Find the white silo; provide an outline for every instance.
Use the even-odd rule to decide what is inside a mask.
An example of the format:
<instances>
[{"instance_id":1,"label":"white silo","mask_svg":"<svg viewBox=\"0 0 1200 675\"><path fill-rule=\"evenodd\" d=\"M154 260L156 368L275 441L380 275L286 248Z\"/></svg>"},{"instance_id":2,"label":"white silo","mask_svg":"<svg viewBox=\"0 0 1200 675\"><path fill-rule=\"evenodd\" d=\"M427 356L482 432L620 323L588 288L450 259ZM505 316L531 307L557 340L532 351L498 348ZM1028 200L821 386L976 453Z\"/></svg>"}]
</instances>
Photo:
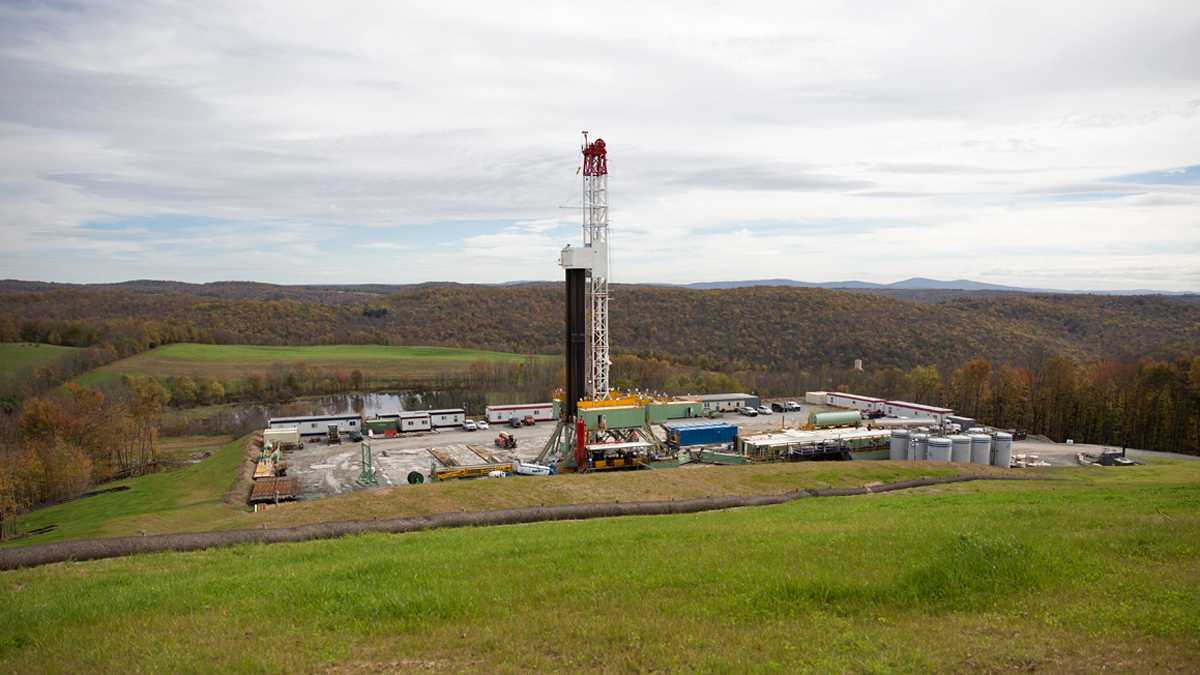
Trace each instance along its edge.
<instances>
[{"instance_id":1,"label":"white silo","mask_svg":"<svg viewBox=\"0 0 1200 675\"><path fill-rule=\"evenodd\" d=\"M949 437L952 443L952 448L951 461L958 463L971 463L971 438L966 435L954 435Z\"/></svg>"},{"instance_id":2,"label":"white silo","mask_svg":"<svg viewBox=\"0 0 1200 675\"><path fill-rule=\"evenodd\" d=\"M889 459L894 460L908 460L910 440L910 435L909 431L902 429L898 429L891 432Z\"/></svg>"},{"instance_id":3,"label":"white silo","mask_svg":"<svg viewBox=\"0 0 1200 675\"><path fill-rule=\"evenodd\" d=\"M913 459L917 461L923 461L927 459L928 434L920 433L913 435L914 447L914 454Z\"/></svg>"},{"instance_id":4,"label":"white silo","mask_svg":"<svg viewBox=\"0 0 1200 675\"><path fill-rule=\"evenodd\" d=\"M928 459L932 461L949 462L951 458L951 449L952 443L949 438L941 437L933 437L928 439L927 447Z\"/></svg>"},{"instance_id":5,"label":"white silo","mask_svg":"<svg viewBox=\"0 0 1200 675\"><path fill-rule=\"evenodd\" d=\"M1004 432L999 432L995 434L994 443L993 461L994 465L1006 468L1011 467L1012 453L1012 434Z\"/></svg>"},{"instance_id":6,"label":"white silo","mask_svg":"<svg viewBox=\"0 0 1200 675\"><path fill-rule=\"evenodd\" d=\"M985 465L990 464L991 456L991 437L985 434L974 434L970 436L971 442L971 462L974 464L981 464Z\"/></svg>"}]
</instances>

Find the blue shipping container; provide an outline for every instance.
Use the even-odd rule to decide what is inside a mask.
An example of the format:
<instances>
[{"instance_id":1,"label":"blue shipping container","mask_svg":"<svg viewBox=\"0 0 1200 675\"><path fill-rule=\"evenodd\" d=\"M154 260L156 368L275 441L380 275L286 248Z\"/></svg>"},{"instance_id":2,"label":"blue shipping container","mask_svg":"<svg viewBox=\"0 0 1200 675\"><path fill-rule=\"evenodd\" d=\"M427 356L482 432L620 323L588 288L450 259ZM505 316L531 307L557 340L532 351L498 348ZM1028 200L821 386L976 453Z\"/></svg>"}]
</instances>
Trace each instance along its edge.
<instances>
[{"instance_id":1,"label":"blue shipping container","mask_svg":"<svg viewBox=\"0 0 1200 675\"><path fill-rule=\"evenodd\" d=\"M726 422L709 422L707 423L685 423L681 424L671 423L663 425L667 432L667 444L672 447L677 448L686 446L731 443L737 438L737 426Z\"/></svg>"}]
</instances>

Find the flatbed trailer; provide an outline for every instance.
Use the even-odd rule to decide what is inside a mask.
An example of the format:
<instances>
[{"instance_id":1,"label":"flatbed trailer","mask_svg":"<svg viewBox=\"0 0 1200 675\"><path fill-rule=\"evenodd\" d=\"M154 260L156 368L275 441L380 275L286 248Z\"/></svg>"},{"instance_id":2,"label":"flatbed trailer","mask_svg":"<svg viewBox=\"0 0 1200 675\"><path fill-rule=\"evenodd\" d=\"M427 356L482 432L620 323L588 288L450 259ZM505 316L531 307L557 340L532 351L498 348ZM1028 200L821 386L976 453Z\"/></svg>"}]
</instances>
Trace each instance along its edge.
<instances>
[{"instance_id":1,"label":"flatbed trailer","mask_svg":"<svg viewBox=\"0 0 1200 675\"><path fill-rule=\"evenodd\" d=\"M456 467L461 464L445 450L437 448L431 448L427 450L438 462L447 467Z\"/></svg>"},{"instance_id":2,"label":"flatbed trailer","mask_svg":"<svg viewBox=\"0 0 1200 675\"><path fill-rule=\"evenodd\" d=\"M464 466L442 467L435 467L431 472L431 479L435 481L480 478L488 476L492 472L498 471L508 474L513 472L515 468L512 462Z\"/></svg>"},{"instance_id":3,"label":"flatbed trailer","mask_svg":"<svg viewBox=\"0 0 1200 675\"><path fill-rule=\"evenodd\" d=\"M502 462L496 457L488 450L482 446L475 444L467 444L466 447L477 456L486 463L497 464Z\"/></svg>"}]
</instances>

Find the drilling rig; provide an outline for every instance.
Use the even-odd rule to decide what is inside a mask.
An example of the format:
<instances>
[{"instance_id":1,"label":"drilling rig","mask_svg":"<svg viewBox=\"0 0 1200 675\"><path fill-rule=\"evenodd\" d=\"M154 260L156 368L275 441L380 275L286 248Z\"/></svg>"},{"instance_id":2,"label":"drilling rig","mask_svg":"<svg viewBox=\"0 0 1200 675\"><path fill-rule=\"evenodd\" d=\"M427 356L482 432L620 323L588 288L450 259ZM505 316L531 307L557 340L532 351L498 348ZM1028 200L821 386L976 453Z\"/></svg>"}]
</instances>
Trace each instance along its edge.
<instances>
[{"instance_id":1,"label":"drilling rig","mask_svg":"<svg viewBox=\"0 0 1200 675\"><path fill-rule=\"evenodd\" d=\"M582 148L582 247L565 246L558 262L565 272L566 294L565 390L559 405L559 421L537 460L538 464L561 463L564 469L632 468L642 465L650 450L666 451L651 430L643 400L636 396L615 396L610 384L609 293L608 171L606 143L600 138L589 142L588 132L584 131Z\"/></svg>"}]
</instances>

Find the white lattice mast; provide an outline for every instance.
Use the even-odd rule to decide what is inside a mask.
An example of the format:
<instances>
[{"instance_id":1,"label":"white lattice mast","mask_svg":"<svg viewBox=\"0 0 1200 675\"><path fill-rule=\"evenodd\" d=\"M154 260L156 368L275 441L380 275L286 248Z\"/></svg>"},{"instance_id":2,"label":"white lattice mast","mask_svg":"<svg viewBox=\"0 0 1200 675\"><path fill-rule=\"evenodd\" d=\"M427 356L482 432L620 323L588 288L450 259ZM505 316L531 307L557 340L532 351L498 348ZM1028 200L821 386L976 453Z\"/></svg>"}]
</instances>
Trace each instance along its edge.
<instances>
[{"instance_id":1,"label":"white lattice mast","mask_svg":"<svg viewBox=\"0 0 1200 675\"><path fill-rule=\"evenodd\" d=\"M592 400L608 399L610 392L609 285L607 162L605 142L601 139L588 143L587 131L583 131L583 159L583 231L584 245L593 249L593 265L590 271L590 282L588 287L590 358L586 386L586 391Z\"/></svg>"}]
</instances>

